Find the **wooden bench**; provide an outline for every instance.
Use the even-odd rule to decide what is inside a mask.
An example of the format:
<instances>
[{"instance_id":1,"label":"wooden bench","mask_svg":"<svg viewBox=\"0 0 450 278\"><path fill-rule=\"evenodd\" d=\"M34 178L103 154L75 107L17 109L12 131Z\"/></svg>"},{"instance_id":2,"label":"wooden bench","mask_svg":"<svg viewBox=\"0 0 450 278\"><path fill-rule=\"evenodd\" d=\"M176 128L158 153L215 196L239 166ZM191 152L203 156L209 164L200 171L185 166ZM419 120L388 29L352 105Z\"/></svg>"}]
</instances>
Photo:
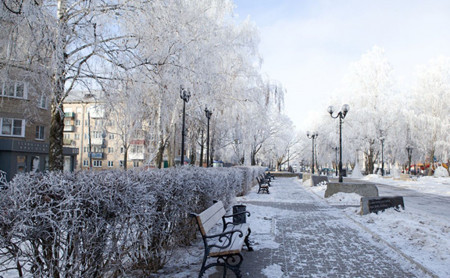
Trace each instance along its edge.
<instances>
[{"instance_id":1,"label":"wooden bench","mask_svg":"<svg viewBox=\"0 0 450 278\"><path fill-rule=\"evenodd\" d=\"M196 219L204 244L205 251L200 272L198 278L202 277L206 270L215 266L224 266L224 272L223 277L226 277L227 268L234 272L237 277L241 277L240 269L243 259L241 253L244 242L249 251L254 251L250 246L248 239L251 231L248 223L232 223L233 216L245 214L249 216L251 215L248 211L244 211L230 215L225 215L226 213L223 203L219 201L204 211L199 214L192 213L191 216ZM209 234L210 230L218 223L221 218L222 220L222 232L217 234ZM208 258L216 258L216 262L212 262L206 265ZM231 217L231 221L227 220Z\"/></svg>"},{"instance_id":2,"label":"wooden bench","mask_svg":"<svg viewBox=\"0 0 450 278\"><path fill-rule=\"evenodd\" d=\"M275 177L272 173L271 175L271 172L267 172L266 174L265 172L265 178L269 180L269 182L273 179L275 179Z\"/></svg>"},{"instance_id":3,"label":"wooden bench","mask_svg":"<svg viewBox=\"0 0 450 278\"><path fill-rule=\"evenodd\" d=\"M264 176L260 176L262 177L257 177L258 184L259 188L257 194L261 193L259 192L270 194L269 189L270 185L270 181L264 178Z\"/></svg>"}]
</instances>

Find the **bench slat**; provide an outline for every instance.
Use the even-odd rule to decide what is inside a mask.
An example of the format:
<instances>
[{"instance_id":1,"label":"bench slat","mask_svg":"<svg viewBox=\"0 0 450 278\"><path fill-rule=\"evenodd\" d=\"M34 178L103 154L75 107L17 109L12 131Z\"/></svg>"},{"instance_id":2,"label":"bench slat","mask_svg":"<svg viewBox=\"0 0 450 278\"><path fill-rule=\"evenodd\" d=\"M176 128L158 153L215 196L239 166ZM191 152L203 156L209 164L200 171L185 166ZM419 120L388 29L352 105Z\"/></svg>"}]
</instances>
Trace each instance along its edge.
<instances>
[{"instance_id":1,"label":"bench slat","mask_svg":"<svg viewBox=\"0 0 450 278\"><path fill-rule=\"evenodd\" d=\"M249 224L239 224L241 225L237 225L227 228L226 232L227 231L236 230L240 230L243 232L243 236L239 237L240 234L237 232L233 234L232 238L232 242L229 247L223 249L215 247L211 248L209 255L210 256L212 257L226 255L237 254L241 252L244 242L246 236L247 236L248 232ZM215 244L218 245L224 246L229 242L225 240L221 243L217 241Z\"/></svg>"},{"instance_id":2,"label":"bench slat","mask_svg":"<svg viewBox=\"0 0 450 278\"><path fill-rule=\"evenodd\" d=\"M206 235L211 228L215 226L226 212L224 208L223 203L219 201L209 208L201 213L197 216L198 223L200 224L201 234Z\"/></svg>"}]
</instances>

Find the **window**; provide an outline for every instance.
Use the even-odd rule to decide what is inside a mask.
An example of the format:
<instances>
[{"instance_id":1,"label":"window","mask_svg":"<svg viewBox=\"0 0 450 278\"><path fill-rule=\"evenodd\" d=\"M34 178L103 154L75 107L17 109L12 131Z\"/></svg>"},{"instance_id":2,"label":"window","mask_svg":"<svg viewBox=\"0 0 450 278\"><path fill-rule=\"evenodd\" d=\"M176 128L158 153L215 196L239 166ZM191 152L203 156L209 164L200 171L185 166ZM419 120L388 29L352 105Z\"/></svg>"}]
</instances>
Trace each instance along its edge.
<instances>
[{"instance_id":1,"label":"window","mask_svg":"<svg viewBox=\"0 0 450 278\"><path fill-rule=\"evenodd\" d=\"M89 161L88 160L84 160L83 162L83 166L84 166L88 167L89 165Z\"/></svg>"},{"instance_id":2,"label":"window","mask_svg":"<svg viewBox=\"0 0 450 278\"><path fill-rule=\"evenodd\" d=\"M83 152L86 153L88 149L88 147L83 147Z\"/></svg>"},{"instance_id":3,"label":"window","mask_svg":"<svg viewBox=\"0 0 450 278\"><path fill-rule=\"evenodd\" d=\"M108 153L113 153L114 152L114 148L112 147L108 147Z\"/></svg>"},{"instance_id":4,"label":"window","mask_svg":"<svg viewBox=\"0 0 450 278\"><path fill-rule=\"evenodd\" d=\"M102 167L102 161L100 160L93 160L93 167Z\"/></svg>"},{"instance_id":5,"label":"window","mask_svg":"<svg viewBox=\"0 0 450 278\"><path fill-rule=\"evenodd\" d=\"M70 139L70 133L66 133L62 136L64 136L64 139Z\"/></svg>"},{"instance_id":6,"label":"window","mask_svg":"<svg viewBox=\"0 0 450 278\"><path fill-rule=\"evenodd\" d=\"M25 83L20 81L6 81L8 82L3 82L2 87L1 95L8 97L26 99L27 97L25 86Z\"/></svg>"},{"instance_id":7,"label":"window","mask_svg":"<svg viewBox=\"0 0 450 278\"><path fill-rule=\"evenodd\" d=\"M48 107L47 102L48 104L47 95L43 93L40 98L38 107L43 109L47 109Z\"/></svg>"},{"instance_id":8,"label":"window","mask_svg":"<svg viewBox=\"0 0 450 278\"><path fill-rule=\"evenodd\" d=\"M77 113L80 114L82 113L82 108L81 107L77 107L76 110Z\"/></svg>"},{"instance_id":9,"label":"window","mask_svg":"<svg viewBox=\"0 0 450 278\"><path fill-rule=\"evenodd\" d=\"M35 138L39 140L44 140L44 133L45 127L43 126L36 126L36 129Z\"/></svg>"},{"instance_id":10,"label":"window","mask_svg":"<svg viewBox=\"0 0 450 278\"><path fill-rule=\"evenodd\" d=\"M0 118L1 122L1 135L10 136L20 137L24 137L25 129L25 120L20 119L4 118Z\"/></svg>"},{"instance_id":11,"label":"window","mask_svg":"<svg viewBox=\"0 0 450 278\"><path fill-rule=\"evenodd\" d=\"M133 161L133 167L139 167L139 161Z\"/></svg>"},{"instance_id":12,"label":"window","mask_svg":"<svg viewBox=\"0 0 450 278\"><path fill-rule=\"evenodd\" d=\"M109 139L114 139L114 134L109 134Z\"/></svg>"},{"instance_id":13,"label":"window","mask_svg":"<svg viewBox=\"0 0 450 278\"><path fill-rule=\"evenodd\" d=\"M80 126L81 122L80 120L76 120L75 122L76 126Z\"/></svg>"},{"instance_id":14,"label":"window","mask_svg":"<svg viewBox=\"0 0 450 278\"><path fill-rule=\"evenodd\" d=\"M114 165L113 161L108 161L108 167L113 167Z\"/></svg>"},{"instance_id":15,"label":"window","mask_svg":"<svg viewBox=\"0 0 450 278\"><path fill-rule=\"evenodd\" d=\"M79 140L80 138L80 134L75 134L74 137L75 140Z\"/></svg>"},{"instance_id":16,"label":"window","mask_svg":"<svg viewBox=\"0 0 450 278\"><path fill-rule=\"evenodd\" d=\"M124 162L125 161L121 160L120 159L119 164L120 167L124 167Z\"/></svg>"},{"instance_id":17,"label":"window","mask_svg":"<svg viewBox=\"0 0 450 278\"><path fill-rule=\"evenodd\" d=\"M124 153L124 148L122 147L121 146L120 151L121 154Z\"/></svg>"}]
</instances>

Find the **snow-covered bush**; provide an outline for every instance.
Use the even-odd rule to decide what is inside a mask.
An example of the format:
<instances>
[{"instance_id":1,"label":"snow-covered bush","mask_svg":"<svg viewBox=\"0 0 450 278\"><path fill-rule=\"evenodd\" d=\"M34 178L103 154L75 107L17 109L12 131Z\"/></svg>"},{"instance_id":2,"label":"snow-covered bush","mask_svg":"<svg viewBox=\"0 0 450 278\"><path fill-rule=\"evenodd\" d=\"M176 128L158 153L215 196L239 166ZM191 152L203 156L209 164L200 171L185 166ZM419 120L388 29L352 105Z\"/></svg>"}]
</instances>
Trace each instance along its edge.
<instances>
[{"instance_id":1,"label":"snow-covered bush","mask_svg":"<svg viewBox=\"0 0 450 278\"><path fill-rule=\"evenodd\" d=\"M447 168L446 170L443 166L439 166L439 168L438 166L434 172L434 177L449 177L449 172L448 174Z\"/></svg>"},{"instance_id":2,"label":"snow-covered bush","mask_svg":"<svg viewBox=\"0 0 450 278\"><path fill-rule=\"evenodd\" d=\"M0 196L2 207L0 214L0 273L10 268L17 269L18 276L55 277L118 277L129 276L135 271L145 276L157 270L166 263L173 248L177 246L187 244L194 238L197 230L189 216L190 212L199 212L211 205L213 200L222 200L228 207L235 196L249 190L255 177L264 171L263 167L214 168L186 167L158 170L134 171L86 171L74 173L53 172L44 174L29 174L17 175Z\"/></svg>"}]
</instances>

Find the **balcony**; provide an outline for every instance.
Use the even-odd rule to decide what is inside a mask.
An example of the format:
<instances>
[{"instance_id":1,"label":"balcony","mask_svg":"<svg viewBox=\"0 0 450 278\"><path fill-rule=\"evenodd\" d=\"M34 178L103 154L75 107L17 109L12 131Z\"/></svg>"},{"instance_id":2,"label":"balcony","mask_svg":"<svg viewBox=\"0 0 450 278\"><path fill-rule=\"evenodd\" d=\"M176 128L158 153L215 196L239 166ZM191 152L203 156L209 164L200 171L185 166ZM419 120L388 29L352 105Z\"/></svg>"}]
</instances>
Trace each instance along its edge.
<instances>
[{"instance_id":1,"label":"balcony","mask_svg":"<svg viewBox=\"0 0 450 278\"><path fill-rule=\"evenodd\" d=\"M94 145L99 145L103 146L107 145L105 143L105 139L101 138L91 138L91 144Z\"/></svg>"},{"instance_id":2,"label":"balcony","mask_svg":"<svg viewBox=\"0 0 450 278\"><path fill-rule=\"evenodd\" d=\"M65 112L64 114L65 118L75 118L75 113L73 112Z\"/></svg>"},{"instance_id":3,"label":"balcony","mask_svg":"<svg viewBox=\"0 0 450 278\"><path fill-rule=\"evenodd\" d=\"M104 159L104 153L102 152L92 152L94 153L90 153L89 156L90 157L92 157L94 159Z\"/></svg>"},{"instance_id":4,"label":"balcony","mask_svg":"<svg viewBox=\"0 0 450 278\"><path fill-rule=\"evenodd\" d=\"M75 130L75 126L73 125L65 125L64 128L64 130L62 131L67 132L74 132Z\"/></svg>"},{"instance_id":5,"label":"balcony","mask_svg":"<svg viewBox=\"0 0 450 278\"><path fill-rule=\"evenodd\" d=\"M129 159L132 160L144 160L144 153L129 153L128 156Z\"/></svg>"},{"instance_id":6,"label":"balcony","mask_svg":"<svg viewBox=\"0 0 450 278\"><path fill-rule=\"evenodd\" d=\"M72 145L73 141L72 139L63 139L63 145Z\"/></svg>"}]
</instances>

